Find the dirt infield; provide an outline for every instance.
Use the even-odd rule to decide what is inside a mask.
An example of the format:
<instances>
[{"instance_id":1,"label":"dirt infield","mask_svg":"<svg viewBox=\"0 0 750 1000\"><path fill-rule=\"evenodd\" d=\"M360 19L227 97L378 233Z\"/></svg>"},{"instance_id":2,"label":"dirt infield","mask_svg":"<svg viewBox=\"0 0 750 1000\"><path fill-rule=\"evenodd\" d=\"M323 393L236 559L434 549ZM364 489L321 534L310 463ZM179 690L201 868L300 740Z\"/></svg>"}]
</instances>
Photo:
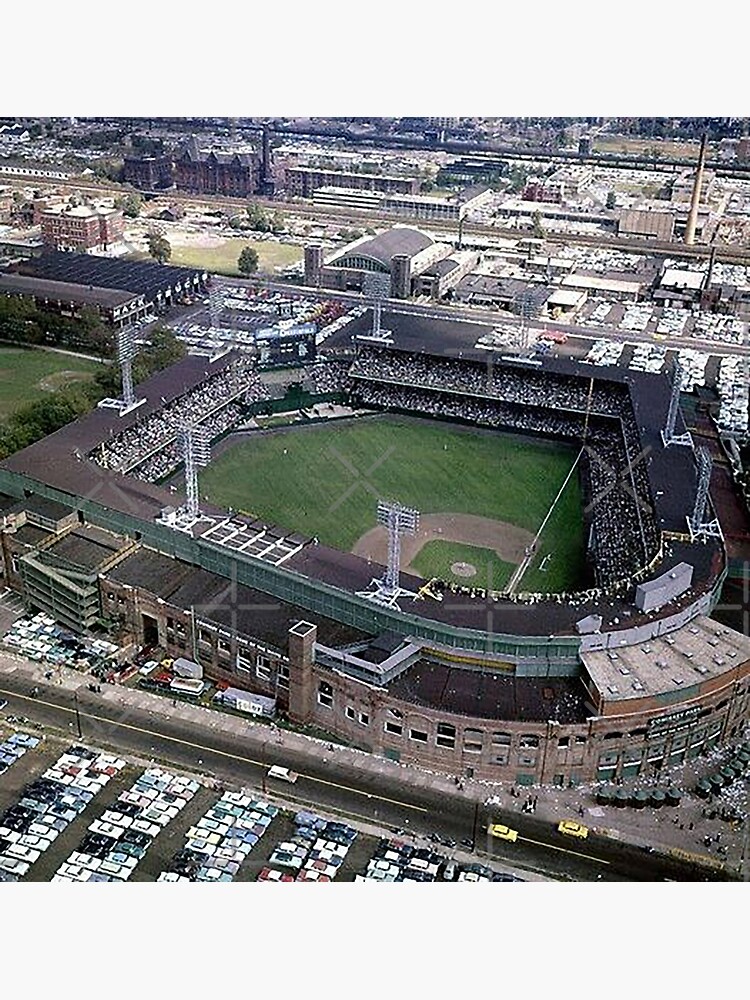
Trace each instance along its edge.
<instances>
[{"instance_id":1,"label":"dirt infield","mask_svg":"<svg viewBox=\"0 0 750 1000\"><path fill-rule=\"evenodd\" d=\"M403 571L410 571L412 562L424 545L435 540L459 543L492 550L503 561L517 565L524 557L526 547L532 543L534 537L531 532L508 523L468 514L425 514L420 517L420 527L415 537L403 537L401 544L401 563ZM360 537L352 550L353 554L384 565L387 561L387 533L384 526L378 525Z\"/></svg>"}]
</instances>

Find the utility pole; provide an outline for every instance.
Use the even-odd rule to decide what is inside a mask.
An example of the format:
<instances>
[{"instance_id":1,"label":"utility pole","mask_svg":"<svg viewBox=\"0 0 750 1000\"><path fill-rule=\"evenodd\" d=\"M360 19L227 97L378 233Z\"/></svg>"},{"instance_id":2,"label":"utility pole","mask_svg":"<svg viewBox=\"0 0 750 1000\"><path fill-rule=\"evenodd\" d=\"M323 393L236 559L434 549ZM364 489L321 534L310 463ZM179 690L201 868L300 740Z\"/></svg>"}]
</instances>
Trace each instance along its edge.
<instances>
[{"instance_id":1,"label":"utility pole","mask_svg":"<svg viewBox=\"0 0 750 1000\"><path fill-rule=\"evenodd\" d=\"M80 716L78 700L78 695L77 691L74 691L74 701L77 729L78 738L81 739L82 737L81 719Z\"/></svg>"}]
</instances>

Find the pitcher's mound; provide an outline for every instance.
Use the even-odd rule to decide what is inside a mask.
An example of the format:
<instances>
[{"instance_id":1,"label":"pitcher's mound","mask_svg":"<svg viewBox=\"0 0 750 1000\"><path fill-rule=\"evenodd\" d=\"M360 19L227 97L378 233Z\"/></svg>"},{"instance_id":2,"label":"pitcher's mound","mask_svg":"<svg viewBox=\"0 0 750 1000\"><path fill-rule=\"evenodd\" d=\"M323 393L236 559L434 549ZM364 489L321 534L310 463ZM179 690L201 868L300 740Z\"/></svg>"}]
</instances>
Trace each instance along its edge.
<instances>
[{"instance_id":1,"label":"pitcher's mound","mask_svg":"<svg viewBox=\"0 0 750 1000\"><path fill-rule=\"evenodd\" d=\"M476 567L466 562L455 562L451 564L451 571L455 576L468 578L476 575L477 573Z\"/></svg>"}]
</instances>

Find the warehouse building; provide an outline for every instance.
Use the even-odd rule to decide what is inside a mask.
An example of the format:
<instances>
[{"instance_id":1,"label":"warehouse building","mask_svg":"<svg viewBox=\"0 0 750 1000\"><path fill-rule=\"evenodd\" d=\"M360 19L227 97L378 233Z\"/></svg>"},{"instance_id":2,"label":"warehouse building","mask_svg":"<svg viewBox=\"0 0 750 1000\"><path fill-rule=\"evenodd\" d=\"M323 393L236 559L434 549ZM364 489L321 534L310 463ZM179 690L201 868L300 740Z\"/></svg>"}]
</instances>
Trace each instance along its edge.
<instances>
[{"instance_id":1,"label":"warehouse building","mask_svg":"<svg viewBox=\"0 0 750 1000\"><path fill-rule=\"evenodd\" d=\"M84 309L93 308L105 323L117 330L131 325L148 316L149 308L145 296L115 289L101 288L10 273L0 273L0 295L31 299L38 308L52 311L71 319L80 319Z\"/></svg>"}]
</instances>

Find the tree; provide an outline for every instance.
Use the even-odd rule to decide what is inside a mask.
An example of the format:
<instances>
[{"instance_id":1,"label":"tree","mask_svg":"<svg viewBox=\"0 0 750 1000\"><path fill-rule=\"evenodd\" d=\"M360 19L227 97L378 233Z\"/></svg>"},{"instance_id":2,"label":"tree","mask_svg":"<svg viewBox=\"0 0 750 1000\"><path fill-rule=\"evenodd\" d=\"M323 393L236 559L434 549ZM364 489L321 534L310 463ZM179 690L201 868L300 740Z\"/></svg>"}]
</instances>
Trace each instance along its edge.
<instances>
[{"instance_id":1,"label":"tree","mask_svg":"<svg viewBox=\"0 0 750 1000\"><path fill-rule=\"evenodd\" d=\"M129 218L137 218L140 212L143 202L142 198L137 192L132 192L115 199L114 205L123 212L123 215Z\"/></svg>"},{"instance_id":2,"label":"tree","mask_svg":"<svg viewBox=\"0 0 750 1000\"><path fill-rule=\"evenodd\" d=\"M259 258L258 252L250 246L246 246L242 250L238 258L237 267L242 275L248 276L256 272L258 268Z\"/></svg>"},{"instance_id":3,"label":"tree","mask_svg":"<svg viewBox=\"0 0 750 1000\"><path fill-rule=\"evenodd\" d=\"M172 250L170 243L165 237L158 233L151 233L148 237L148 253L159 263L164 264L171 258Z\"/></svg>"},{"instance_id":4,"label":"tree","mask_svg":"<svg viewBox=\"0 0 750 1000\"><path fill-rule=\"evenodd\" d=\"M259 206L249 202L247 208L247 212L250 229L260 232L270 232L272 228L272 221L264 210Z\"/></svg>"},{"instance_id":5,"label":"tree","mask_svg":"<svg viewBox=\"0 0 750 1000\"><path fill-rule=\"evenodd\" d=\"M145 345L137 355L134 365L134 378L136 382L141 382L157 371L162 370L187 355L185 345L178 339L170 328L161 324L156 324L149 330L149 343Z\"/></svg>"}]
</instances>

